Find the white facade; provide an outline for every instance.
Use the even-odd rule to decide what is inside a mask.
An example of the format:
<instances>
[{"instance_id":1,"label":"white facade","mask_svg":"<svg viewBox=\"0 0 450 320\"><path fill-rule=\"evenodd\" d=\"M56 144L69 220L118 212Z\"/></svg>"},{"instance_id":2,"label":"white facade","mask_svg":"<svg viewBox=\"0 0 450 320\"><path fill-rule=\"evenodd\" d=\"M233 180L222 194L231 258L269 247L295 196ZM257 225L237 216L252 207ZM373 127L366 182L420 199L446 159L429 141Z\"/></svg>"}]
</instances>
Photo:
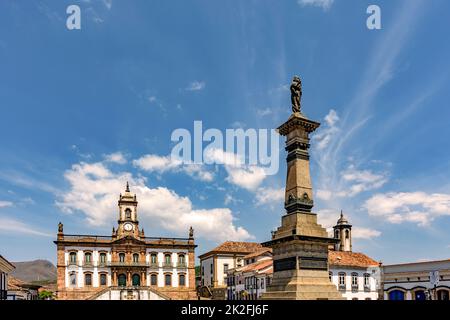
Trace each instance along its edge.
<instances>
[{"instance_id":1,"label":"white facade","mask_svg":"<svg viewBox=\"0 0 450 320\"><path fill-rule=\"evenodd\" d=\"M433 261L391 265L387 265L383 266L383 276L384 300L424 300L428 299L437 300L449 300L450 294L450 260L444 260L440 261ZM430 272L438 271L438 282L433 285L430 281Z\"/></svg>"},{"instance_id":2,"label":"white facade","mask_svg":"<svg viewBox=\"0 0 450 320\"><path fill-rule=\"evenodd\" d=\"M380 280L380 267L357 268L333 266L330 266L330 274L331 282L336 285L336 286L345 299L350 300L377 300L379 296Z\"/></svg>"},{"instance_id":3,"label":"white facade","mask_svg":"<svg viewBox=\"0 0 450 320\"><path fill-rule=\"evenodd\" d=\"M64 255L66 267L65 270L65 284L66 288L82 288L86 286L84 275L88 273L92 275L92 282L90 287L101 287L100 280L100 274L106 274L107 278L107 282L105 286L112 286L111 263L112 260L110 247L66 247ZM141 285L151 286L151 274L157 274L157 287L165 287L165 282L164 275L170 273L172 276L171 287L179 287L179 275L182 274L186 275L184 288L189 286L189 278L187 275L187 267L189 264L189 256L187 251L179 249L147 249L145 257L145 265L151 265L151 254L157 254L157 264L147 269L146 276L146 283ZM168 268L162 265L165 263L165 255L170 251L172 268ZM100 253L106 253L106 263L100 264ZM90 263L85 263L85 253L90 253L92 258ZM70 262L70 253L76 253L76 263ZM184 256L184 261L183 265L179 265L179 256ZM73 276L76 279L73 284Z\"/></svg>"},{"instance_id":4,"label":"white facade","mask_svg":"<svg viewBox=\"0 0 450 320\"><path fill-rule=\"evenodd\" d=\"M201 267L202 283L203 286L226 286L226 271L243 265L243 260L244 254L239 255L233 254L216 254L205 258L201 259L200 264Z\"/></svg>"}]
</instances>

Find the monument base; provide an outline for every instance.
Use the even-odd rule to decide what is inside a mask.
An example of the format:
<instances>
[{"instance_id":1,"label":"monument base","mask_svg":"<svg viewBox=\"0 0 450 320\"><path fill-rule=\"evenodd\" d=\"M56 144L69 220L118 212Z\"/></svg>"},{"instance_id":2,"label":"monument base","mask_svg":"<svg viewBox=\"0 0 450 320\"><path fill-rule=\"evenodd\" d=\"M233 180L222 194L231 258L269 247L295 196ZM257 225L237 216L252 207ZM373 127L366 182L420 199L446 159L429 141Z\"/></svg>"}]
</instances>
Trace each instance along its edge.
<instances>
[{"instance_id":1,"label":"monument base","mask_svg":"<svg viewBox=\"0 0 450 320\"><path fill-rule=\"evenodd\" d=\"M264 246L271 247L273 251L273 276L272 283L267 286L267 290L260 299L299 300L342 300L343 298L335 285L329 280L328 265L328 249L330 245L335 244L336 240L328 237L325 229L317 223L317 216L313 213L297 212L297 213L285 215L282 219L282 225L274 234L272 240L263 244Z\"/></svg>"}]
</instances>

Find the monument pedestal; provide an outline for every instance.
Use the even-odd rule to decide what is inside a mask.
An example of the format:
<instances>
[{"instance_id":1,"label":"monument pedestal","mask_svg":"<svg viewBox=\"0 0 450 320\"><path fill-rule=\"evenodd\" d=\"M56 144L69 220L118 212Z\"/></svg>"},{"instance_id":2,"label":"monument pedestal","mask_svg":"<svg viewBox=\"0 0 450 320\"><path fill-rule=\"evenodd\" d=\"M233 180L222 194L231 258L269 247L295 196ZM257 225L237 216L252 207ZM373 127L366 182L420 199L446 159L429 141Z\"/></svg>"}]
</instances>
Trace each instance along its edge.
<instances>
[{"instance_id":1,"label":"monument pedestal","mask_svg":"<svg viewBox=\"0 0 450 320\"><path fill-rule=\"evenodd\" d=\"M330 299L343 299L336 287L329 279L328 266L328 246L334 244L339 240L329 238L325 229L317 223L317 215L311 212L313 205L312 188L309 165L309 134L319 127L319 123L309 120L299 112L295 112L290 117L278 130L281 135L286 136L287 164L287 175L285 195L285 205L286 213L282 218L281 226L273 233L271 241L262 244L273 249L273 279L266 292L262 295L262 299L303 300Z\"/></svg>"}]
</instances>

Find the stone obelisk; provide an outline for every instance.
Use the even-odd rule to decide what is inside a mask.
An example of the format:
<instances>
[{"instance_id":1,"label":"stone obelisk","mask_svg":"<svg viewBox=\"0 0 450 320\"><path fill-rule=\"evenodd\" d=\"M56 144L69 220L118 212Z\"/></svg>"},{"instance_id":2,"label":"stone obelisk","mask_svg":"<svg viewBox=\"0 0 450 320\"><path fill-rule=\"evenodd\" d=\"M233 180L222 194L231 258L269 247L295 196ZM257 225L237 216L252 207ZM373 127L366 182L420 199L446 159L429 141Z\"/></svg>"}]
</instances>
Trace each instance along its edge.
<instances>
[{"instance_id":1,"label":"stone obelisk","mask_svg":"<svg viewBox=\"0 0 450 320\"><path fill-rule=\"evenodd\" d=\"M337 243L335 239L329 237L325 229L317 223L317 215L312 212L313 204L313 192L310 175L309 160L310 134L319 127L320 123L310 120L302 114L300 105L302 92L300 78L295 76L291 85L292 114L287 121L278 128L278 132L286 137L287 165L287 176L285 194L285 208L286 212L282 217L281 225L272 235L272 239L262 245L273 248L273 279L262 299L304 300L327 299L342 299L342 295L338 291L335 285L329 280L328 267L328 246Z\"/></svg>"}]
</instances>

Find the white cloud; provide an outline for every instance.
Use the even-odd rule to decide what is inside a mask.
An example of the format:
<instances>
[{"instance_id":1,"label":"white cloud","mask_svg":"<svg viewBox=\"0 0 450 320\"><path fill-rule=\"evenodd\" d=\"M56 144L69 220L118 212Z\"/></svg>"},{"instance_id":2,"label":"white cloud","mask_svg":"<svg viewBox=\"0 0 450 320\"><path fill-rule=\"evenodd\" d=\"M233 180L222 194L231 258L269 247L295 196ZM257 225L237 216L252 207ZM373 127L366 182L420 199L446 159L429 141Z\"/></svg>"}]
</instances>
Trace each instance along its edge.
<instances>
[{"instance_id":1,"label":"white cloud","mask_svg":"<svg viewBox=\"0 0 450 320\"><path fill-rule=\"evenodd\" d=\"M330 9L334 1L335 0L298 0L298 3L303 6L314 6L324 8L322 9L326 10Z\"/></svg>"},{"instance_id":2,"label":"white cloud","mask_svg":"<svg viewBox=\"0 0 450 320\"><path fill-rule=\"evenodd\" d=\"M368 228L358 227L353 227L352 232L352 238L357 239L366 239L366 240L378 237L382 234L381 233L380 231Z\"/></svg>"},{"instance_id":3,"label":"white cloud","mask_svg":"<svg viewBox=\"0 0 450 320\"><path fill-rule=\"evenodd\" d=\"M143 170L151 172L164 172L179 167L182 163L179 159L174 159L169 156L160 156L152 154L147 155L143 156L139 159L133 160L133 164Z\"/></svg>"},{"instance_id":4,"label":"white cloud","mask_svg":"<svg viewBox=\"0 0 450 320\"><path fill-rule=\"evenodd\" d=\"M105 155L105 159L108 163L109 162L120 164L125 164L127 161L124 155L120 152L116 152L114 153L110 153L112 154Z\"/></svg>"},{"instance_id":5,"label":"white cloud","mask_svg":"<svg viewBox=\"0 0 450 320\"><path fill-rule=\"evenodd\" d=\"M269 108L264 108L266 109L257 109L257 112L258 116L262 117L265 116L270 115L274 112Z\"/></svg>"},{"instance_id":6,"label":"white cloud","mask_svg":"<svg viewBox=\"0 0 450 320\"><path fill-rule=\"evenodd\" d=\"M220 149L208 149L204 156L207 163L214 163L223 164L228 175L226 180L230 183L251 191L255 191L266 177L265 170L264 168L253 165L248 165L244 164L240 157L233 153L227 152Z\"/></svg>"},{"instance_id":7,"label":"white cloud","mask_svg":"<svg viewBox=\"0 0 450 320\"><path fill-rule=\"evenodd\" d=\"M282 203L284 202L285 194L285 189L283 188L276 189L274 188L259 188L256 193L256 199L255 197L256 203L257 205L272 204L277 204Z\"/></svg>"},{"instance_id":8,"label":"white cloud","mask_svg":"<svg viewBox=\"0 0 450 320\"><path fill-rule=\"evenodd\" d=\"M204 89L206 84L204 81L194 81L190 83L188 87L185 88L185 90L190 91L199 91Z\"/></svg>"},{"instance_id":9,"label":"white cloud","mask_svg":"<svg viewBox=\"0 0 450 320\"><path fill-rule=\"evenodd\" d=\"M336 126L339 121L339 117L337 113L334 109L330 109L329 113L325 117L326 127L313 136L313 140L315 141L315 147L319 150L323 150L329 145L333 138L337 136L340 131L340 129Z\"/></svg>"},{"instance_id":10,"label":"white cloud","mask_svg":"<svg viewBox=\"0 0 450 320\"><path fill-rule=\"evenodd\" d=\"M133 192L137 194L139 205L139 216L144 225L148 224L157 225L178 235L184 235L192 224L198 236L217 241L223 241L231 239L244 240L252 238L248 231L234 224L235 220L230 209L226 208L202 209L194 209L190 199L179 195L172 190L163 187L149 188L143 179L135 178L128 172L113 173L102 163L82 163L73 165L65 174L65 178L70 184L70 190L62 194L56 204L60 208L68 213L82 212L90 225L104 225L114 221L117 208L117 201L119 193L123 191L126 181L129 181Z\"/></svg>"},{"instance_id":11,"label":"white cloud","mask_svg":"<svg viewBox=\"0 0 450 320\"><path fill-rule=\"evenodd\" d=\"M354 165L351 165L341 174L343 181L350 183L348 190L342 191L339 195L352 197L362 192L377 189L383 186L388 180L387 173L380 173L376 174L369 170L357 170Z\"/></svg>"},{"instance_id":12,"label":"white cloud","mask_svg":"<svg viewBox=\"0 0 450 320\"><path fill-rule=\"evenodd\" d=\"M17 233L33 235L39 236L52 237L53 235L43 232L39 231L28 225L18 220L12 219L13 218L0 217L0 232L5 233Z\"/></svg>"},{"instance_id":13,"label":"white cloud","mask_svg":"<svg viewBox=\"0 0 450 320\"><path fill-rule=\"evenodd\" d=\"M0 208L8 207L13 206L13 203L9 201L0 201Z\"/></svg>"},{"instance_id":14,"label":"white cloud","mask_svg":"<svg viewBox=\"0 0 450 320\"><path fill-rule=\"evenodd\" d=\"M369 215L381 218L388 222L397 224L404 222L411 222L421 226L427 226L437 217L450 215L450 195L436 193L432 194L428 194L424 192L392 192L384 194L377 194L373 196L365 202L364 206L367 210Z\"/></svg>"},{"instance_id":15,"label":"white cloud","mask_svg":"<svg viewBox=\"0 0 450 320\"><path fill-rule=\"evenodd\" d=\"M188 163L183 163L181 160L173 158L170 156L160 156L152 154L149 154L133 161L133 165L143 170L150 172L154 172L163 173L168 171L177 172L183 172L196 179L203 181L210 182L214 180L214 176L213 172L208 171L205 165L200 164Z\"/></svg>"},{"instance_id":16,"label":"white cloud","mask_svg":"<svg viewBox=\"0 0 450 320\"><path fill-rule=\"evenodd\" d=\"M388 180L388 174L385 172L379 173L375 173L370 170L358 170L354 165L350 165L347 169L340 173L340 178L339 185L334 189L327 189L319 188L316 193L317 198L326 201L328 201L334 198L344 198L353 197L360 193L381 188Z\"/></svg>"}]
</instances>

